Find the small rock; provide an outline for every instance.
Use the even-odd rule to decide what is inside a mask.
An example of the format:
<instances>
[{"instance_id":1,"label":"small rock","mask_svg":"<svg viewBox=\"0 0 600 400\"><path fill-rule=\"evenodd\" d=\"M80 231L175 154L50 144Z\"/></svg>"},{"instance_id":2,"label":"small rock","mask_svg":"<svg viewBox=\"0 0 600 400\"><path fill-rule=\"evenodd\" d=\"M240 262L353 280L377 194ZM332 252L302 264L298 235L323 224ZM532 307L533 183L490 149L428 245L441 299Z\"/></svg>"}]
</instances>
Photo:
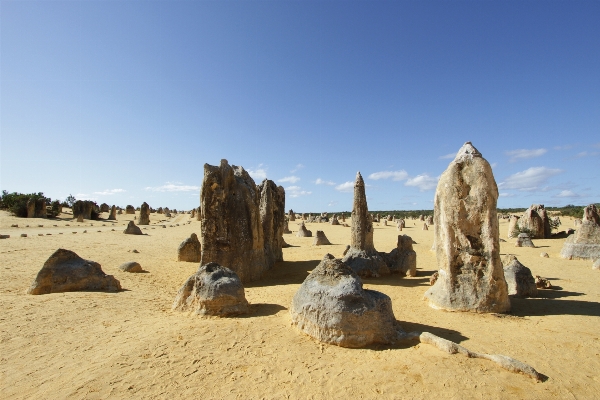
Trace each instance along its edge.
<instances>
[{"instance_id":1,"label":"small rock","mask_svg":"<svg viewBox=\"0 0 600 400\"><path fill-rule=\"evenodd\" d=\"M13 227L18 228L18 224L12 224L11 227Z\"/></svg>"},{"instance_id":2,"label":"small rock","mask_svg":"<svg viewBox=\"0 0 600 400\"><path fill-rule=\"evenodd\" d=\"M545 252L542 252L540 255L540 257L547 258L549 258L549 254Z\"/></svg>"},{"instance_id":3,"label":"small rock","mask_svg":"<svg viewBox=\"0 0 600 400\"><path fill-rule=\"evenodd\" d=\"M27 234L23 233L19 236L23 237L27 237Z\"/></svg>"},{"instance_id":4,"label":"small rock","mask_svg":"<svg viewBox=\"0 0 600 400\"><path fill-rule=\"evenodd\" d=\"M126 272L134 273L143 272L143 270L140 264L134 261L129 261L131 262L126 262L120 265L118 268L123 271Z\"/></svg>"},{"instance_id":5,"label":"small rock","mask_svg":"<svg viewBox=\"0 0 600 400\"><path fill-rule=\"evenodd\" d=\"M552 286L549 280L538 275L538 276L535 277L535 283L537 288L540 289L550 289L553 287Z\"/></svg>"},{"instance_id":6,"label":"small rock","mask_svg":"<svg viewBox=\"0 0 600 400\"><path fill-rule=\"evenodd\" d=\"M44 236L44 234L40 233L38 233L38 236Z\"/></svg>"},{"instance_id":7,"label":"small rock","mask_svg":"<svg viewBox=\"0 0 600 400\"><path fill-rule=\"evenodd\" d=\"M6 239L10 238L10 235L6 235L0 234L0 239Z\"/></svg>"},{"instance_id":8,"label":"small rock","mask_svg":"<svg viewBox=\"0 0 600 400\"><path fill-rule=\"evenodd\" d=\"M87 233L87 230L84 230L83 233Z\"/></svg>"}]
</instances>

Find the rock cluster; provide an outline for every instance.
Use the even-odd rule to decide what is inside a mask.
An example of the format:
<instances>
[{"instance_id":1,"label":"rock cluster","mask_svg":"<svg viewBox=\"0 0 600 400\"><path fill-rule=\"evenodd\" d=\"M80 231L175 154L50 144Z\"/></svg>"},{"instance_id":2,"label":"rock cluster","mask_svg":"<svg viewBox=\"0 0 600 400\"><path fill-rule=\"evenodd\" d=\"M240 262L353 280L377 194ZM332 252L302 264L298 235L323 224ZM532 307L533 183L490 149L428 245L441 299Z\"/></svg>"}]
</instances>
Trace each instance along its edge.
<instances>
[{"instance_id":1,"label":"rock cluster","mask_svg":"<svg viewBox=\"0 0 600 400\"><path fill-rule=\"evenodd\" d=\"M566 239L560 254L562 258L569 259L596 259L600 258L600 216L597 208L593 203L584 208L584 215L581 223L575 232Z\"/></svg>"},{"instance_id":2,"label":"rock cluster","mask_svg":"<svg viewBox=\"0 0 600 400\"><path fill-rule=\"evenodd\" d=\"M424 294L432 307L455 311L494 312L505 312L510 310L510 302L501 262L497 212L498 189L490 165L470 142L466 142L441 176L436 190L434 204L434 241L439 274L438 281Z\"/></svg>"},{"instance_id":3,"label":"rock cluster","mask_svg":"<svg viewBox=\"0 0 600 400\"><path fill-rule=\"evenodd\" d=\"M189 262L200 262L201 258L201 245L196 234L192 233L189 238L185 239L179 246L177 251L178 261Z\"/></svg>"},{"instance_id":4,"label":"rock cluster","mask_svg":"<svg viewBox=\"0 0 600 400\"><path fill-rule=\"evenodd\" d=\"M282 260L282 254L285 195L284 189L275 185L272 181L265 180L258 187L244 168L228 164L227 160L222 160L219 166L204 165L204 175L201 192L201 227L202 265L213 262L235 271L243 283L259 279L265 272L274 266L275 261Z\"/></svg>"},{"instance_id":5,"label":"rock cluster","mask_svg":"<svg viewBox=\"0 0 600 400\"><path fill-rule=\"evenodd\" d=\"M84 260L75 253L69 250L63 249L59 249L50 256L41 269L27 292L28 294L37 295L53 293L90 290L97 291L117 291L121 289L120 282L111 275L107 275L103 272L99 263L89 260Z\"/></svg>"},{"instance_id":6,"label":"rock cluster","mask_svg":"<svg viewBox=\"0 0 600 400\"><path fill-rule=\"evenodd\" d=\"M245 296L244 289L241 281L237 274L230 269L213 262L201 266L196 273L189 277L179 290L174 301L172 309L178 311L191 311L198 315L207 316L219 316L223 317L244 314L248 312L249 306Z\"/></svg>"}]
</instances>

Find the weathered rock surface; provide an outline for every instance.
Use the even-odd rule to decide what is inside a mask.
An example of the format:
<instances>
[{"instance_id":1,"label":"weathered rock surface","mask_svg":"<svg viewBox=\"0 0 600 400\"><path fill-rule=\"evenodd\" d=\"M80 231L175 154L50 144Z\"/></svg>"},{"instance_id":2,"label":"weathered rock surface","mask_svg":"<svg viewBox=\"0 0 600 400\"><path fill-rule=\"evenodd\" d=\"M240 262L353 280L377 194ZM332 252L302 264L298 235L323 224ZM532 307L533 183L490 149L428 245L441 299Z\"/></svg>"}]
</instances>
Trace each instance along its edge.
<instances>
[{"instance_id":1,"label":"weathered rock surface","mask_svg":"<svg viewBox=\"0 0 600 400\"><path fill-rule=\"evenodd\" d=\"M339 259L335 259L331 254L327 254L320 263L304 281L294 297L290 309L292 324L308 335L322 342L353 348L363 347L373 343L381 343L386 344L393 343L398 337L399 327L393 313L391 299L383 293L363 289L361 280L355 272Z\"/></svg>"},{"instance_id":2,"label":"weathered rock surface","mask_svg":"<svg viewBox=\"0 0 600 400\"><path fill-rule=\"evenodd\" d=\"M458 152L455 158L441 176L436 191L434 203L434 215L435 249L439 272L439 277L435 283L425 294L431 306L452 311L505 312L510 310L510 304L500 256L500 250L497 211L498 190L491 167L481 154L471 143L467 141Z\"/></svg>"},{"instance_id":3,"label":"weathered rock surface","mask_svg":"<svg viewBox=\"0 0 600 400\"><path fill-rule=\"evenodd\" d=\"M520 217L515 215L511 215L509 220L507 236L508 238L512 238L518 236L518 222L520 218Z\"/></svg>"},{"instance_id":4,"label":"weathered rock surface","mask_svg":"<svg viewBox=\"0 0 600 400\"><path fill-rule=\"evenodd\" d=\"M298 237L312 237L312 231L308 230L305 225L303 221L299 224L299 229L296 235Z\"/></svg>"},{"instance_id":5,"label":"weathered rock surface","mask_svg":"<svg viewBox=\"0 0 600 400\"><path fill-rule=\"evenodd\" d=\"M339 221L336 215L335 215L331 218L330 223L332 225L340 225Z\"/></svg>"},{"instance_id":6,"label":"weathered rock surface","mask_svg":"<svg viewBox=\"0 0 600 400\"><path fill-rule=\"evenodd\" d=\"M107 219L110 220L116 220L116 209L115 205L113 205L110 211L109 215Z\"/></svg>"},{"instance_id":7,"label":"weathered rock surface","mask_svg":"<svg viewBox=\"0 0 600 400\"><path fill-rule=\"evenodd\" d=\"M109 212L109 208L108 204L104 203L103 202L100 206L100 212Z\"/></svg>"},{"instance_id":8,"label":"weathered rock surface","mask_svg":"<svg viewBox=\"0 0 600 400\"><path fill-rule=\"evenodd\" d=\"M149 205L145 202L141 205L140 210L140 214L138 220L138 225L149 225L150 223L150 209Z\"/></svg>"},{"instance_id":9,"label":"weathered rock surface","mask_svg":"<svg viewBox=\"0 0 600 400\"><path fill-rule=\"evenodd\" d=\"M244 289L241 281L238 275L232 270L213 262L201 266L196 273L189 278L187 280L179 290L173 304L172 309L178 311L191 311L198 315L209 316L233 316L247 313L249 309L248 303L245 297Z\"/></svg>"},{"instance_id":10,"label":"weathered rock surface","mask_svg":"<svg viewBox=\"0 0 600 400\"><path fill-rule=\"evenodd\" d=\"M506 255L503 260L503 268L505 277L507 284L509 296L524 298L525 297L536 297L538 292L534 277L533 276L530 269L521 264L514 255Z\"/></svg>"},{"instance_id":11,"label":"weathered rock surface","mask_svg":"<svg viewBox=\"0 0 600 400\"><path fill-rule=\"evenodd\" d=\"M528 233L520 233L517 237L516 244L515 242L515 247L530 247L535 248L535 246L532 241Z\"/></svg>"},{"instance_id":12,"label":"weathered rock surface","mask_svg":"<svg viewBox=\"0 0 600 400\"><path fill-rule=\"evenodd\" d=\"M294 222L296 219L294 211L291 208L288 213L288 218L290 222Z\"/></svg>"},{"instance_id":13,"label":"weathered rock surface","mask_svg":"<svg viewBox=\"0 0 600 400\"><path fill-rule=\"evenodd\" d=\"M121 270L125 272L133 273L137 273L144 272L141 266L138 262L133 261L129 261L122 264L118 267Z\"/></svg>"},{"instance_id":14,"label":"weathered rock surface","mask_svg":"<svg viewBox=\"0 0 600 400\"><path fill-rule=\"evenodd\" d=\"M84 260L75 253L69 250L59 249L48 258L27 292L28 294L37 295L53 293L90 290L95 291L117 291L121 289L120 282L111 275L107 275L103 272L99 263L89 260Z\"/></svg>"},{"instance_id":15,"label":"weathered rock surface","mask_svg":"<svg viewBox=\"0 0 600 400\"><path fill-rule=\"evenodd\" d=\"M92 219L92 212L96 206L94 202L86 200L85 201L79 200L73 204L72 208L73 218L76 219Z\"/></svg>"},{"instance_id":16,"label":"weathered rock surface","mask_svg":"<svg viewBox=\"0 0 600 400\"><path fill-rule=\"evenodd\" d=\"M27 218L47 218L47 214L46 203L44 198L37 198L39 199L30 198L27 202L26 206L27 208Z\"/></svg>"},{"instance_id":17,"label":"weathered rock surface","mask_svg":"<svg viewBox=\"0 0 600 400\"><path fill-rule=\"evenodd\" d=\"M593 203L584 208L584 215L581 223L575 232L566 239L560 254L562 258L569 259L596 259L600 258L600 217L597 208Z\"/></svg>"},{"instance_id":18,"label":"weathered rock surface","mask_svg":"<svg viewBox=\"0 0 600 400\"><path fill-rule=\"evenodd\" d=\"M327 245L331 245L324 232L319 230L316 231L316 236L314 237L313 244L314 246Z\"/></svg>"},{"instance_id":19,"label":"weathered rock surface","mask_svg":"<svg viewBox=\"0 0 600 400\"><path fill-rule=\"evenodd\" d=\"M196 234L192 233L189 238L185 239L179 246L177 252L178 257L178 261L189 262L200 262L201 258L201 245Z\"/></svg>"},{"instance_id":20,"label":"weathered rock surface","mask_svg":"<svg viewBox=\"0 0 600 400\"><path fill-rule=\"evenodd\" d=\"M141 235L143 234L140 228L138 226L137 227L133 221L129 221L128 225L124 231L122 231L126 234Z\"/></svg>"},{"instance_id":21,"label":"weathered rock surface","mask_svg":"<svg viewBox=\"0 0 600 400\"><path fill-rule=\"evenodd\" d=\"M347 252L342 261L361 277L376 277L390 273L389 269L382 257L376 250L373 243L373 227L372 218L368 211L364 182L360 172L357 172L354 188L354 194L352 218L350 250Z\"/></svg>"},{"instance_id":22,"label":"weathered rock surface","mask_svg":"<svg viewBox=\"0 0 600 400\"><path fill-rule=\"evenodd\" d=\"M538 204L532 204L525 212L522 217L518 222L520 228L529 230L531 234L530 237L542 239L551 237L551 230L548 216L544 207L544 205Z\"/></svg>"},{"instance_id":23,"label":"weathered rock surface","mask_svg":"<svg viewBox=\"0 0 600 400\"><path fill-rule=\"evenodd\" d=\"M274 262L282 258L281 252L284 214L283 210L285 194L282 188L267 180L258 187L244 168L228 164L227 160L221 160L220 166L204 165L204 177L201 192L201 227L202 265L213 262L231 269L236 272L242 282L247 282L259 279L265 272L274 266Z\"/></svg>"},{"instance_id":24,"label":"weathered rock surface","mask_svg":"<svg viewBox=\"0 0 600 400\"><path fill-rule=\"evenodd\" d=\"M417 273L416 269L417 265L417 257L416 253L413 249L413 242L412 238L406 235L398 235L397 247L389 253L380 253L385 261L391 273L397 273L406 276L414 277Z\"/></svg>"}]
</instances>

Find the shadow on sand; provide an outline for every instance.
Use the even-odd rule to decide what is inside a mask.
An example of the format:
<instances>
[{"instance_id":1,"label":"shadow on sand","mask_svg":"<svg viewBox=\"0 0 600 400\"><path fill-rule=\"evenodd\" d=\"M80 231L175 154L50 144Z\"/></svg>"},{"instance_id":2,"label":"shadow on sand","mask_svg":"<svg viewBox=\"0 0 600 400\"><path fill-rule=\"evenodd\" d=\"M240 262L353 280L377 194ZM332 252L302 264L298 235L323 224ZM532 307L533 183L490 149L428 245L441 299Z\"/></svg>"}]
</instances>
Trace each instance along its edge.
<instances>
[{"instance_id":1,"label":"shadow on sand","mask_svg":"<svg viewBox=\"0 0 600 400\"><path fill-rule=\"evenodd\" d=\"M600 303L576 300L570 300L562 299L565 297L585 295L582 293L563 291L544 290L538 292L540 297L523 299L517 298L511 298L512 307L511 315L524 317L525 316L562 315L579 315L600 317Z\"/></svg>"}]
</instances>

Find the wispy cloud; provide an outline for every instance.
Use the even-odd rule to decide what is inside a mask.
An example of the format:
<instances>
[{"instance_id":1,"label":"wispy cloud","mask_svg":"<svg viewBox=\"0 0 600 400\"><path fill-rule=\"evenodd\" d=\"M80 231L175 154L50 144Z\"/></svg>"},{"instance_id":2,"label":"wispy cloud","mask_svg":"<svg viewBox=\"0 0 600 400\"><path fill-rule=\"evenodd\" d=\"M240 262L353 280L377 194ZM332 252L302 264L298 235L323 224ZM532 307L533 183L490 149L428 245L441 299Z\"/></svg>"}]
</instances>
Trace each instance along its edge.
<instances>
[{"instance_id":1,"label":"wispy cloud","mask_svg":"<svg viewBox=\"0 0 600 400\"><path fill-rule=\"evenodd\" d=\"M74 197L78 200L84 200L97 201L97 198L83 193L76 193Z\"/></svg>"},{"instance_id":2,"label":"wispy cloud","mask_svg":"<svg viewBox=\"0 0 600 400\"><path fill-rule=\"evenodd\" d=\"M297 164L294 169L289 172L294 173L305 167L303 164Z\"/></svg>"},{"instance_id":3,"label":"wispy cloud","mask_svg":"<svg viewBox=\"0 0 600 400\"><path fill-rule=\"evenodd\" d=\"M247 169L248 174L257 182L262 181L267 178L267 169L263 167L263 164L259 164L255 169Z\"/></svg>"},{"instance_id":4,"label":"wispy cloud","mask_svg":"<svg viewBox=\"0 0 600 400\"><path fill-rule=\"evenodd\" d=\"M195 191L199 191L201 187L190 185L185 185L177 183L167 182L165 185L153 187L147 187L144 189L148 191L161 192L180 192Z\"/></svg>"},{"instance_id":5,"label":"wispy cloud","mask_svg":"<svg viewBox=\"0 0 600 400\"><path fill-rule=\"evenodd\" d=\"M562 190L561 192L554 196L554 197L561 198L573 198L582 197L570 190Z\"/></svg>"},{"instance_id":6,"label":"wispy cloud","mask_svg":"<svg viewBox=\"0 0 600 400\"><path fill-rule=\"evenodd\" d=\"M529 191L538 190L540 186L546 183L548 179L562 172L562 170L543 167L533 167L514 174L505 179L503 183L502 181L498 186L504 189L517 189L523 191Z\"/></svg>"},{"instance_id":7,"label":"wispy cloud","mask_svg":"<svg viewBox=\"0 0 600 400\"><path fill-rule=\"evenodd\" d=\"M335 189L341 192L352 192L354 187L354 182L352 181L348 181L346 182L336 186Z\"/></svg>"},{"instance_id":8,"label":"wispy cloud","mask_svg":"<svg viewBox=\"0 0 600 400\"><path fill-rule=\"evenodd\" d=\"M573 148L574 146L570 144L566 145L560 146L554 146L554 150L567 150Z\"/></svg>"},{"instance_id":9,"label":"wispy cloud","mask_svg":"<svg viewBox=\"0 0 600 400\"><path fill-rule=\"evenodd\" d=\"M493 168L491 169L495 168L497 168L495 167L499 164L495 162L495 163L490 164L490 166Z\"/></svg>"},{"instance_id":10,"label":"wispy cloud","mask_svg":"<svg viewBox=\"0 0 600 400\"><path fill-rule=\"evenodd\" d=\"M330 201L328 204L329 208L330 207L337 205L339 203L336 201Z\"/></svg>"},{"instance_id":11,"label":"wispy cloud","mask_svg":"<svg viewBox=\"0 0 600 400\"><path fill-rule=\"evenodd\" d=\"M99 192L94 192L94 194L99 195L112 195L125 192L125 190L123 189L106 189L106 190Z\"/></svg>"},{"instance_id":12,"label":"wispy cloud","mask_svg":"<svg viewBox=\"0 0 600 400\"><path fill-rule=\"evenodd\" d=\"M451 153L438 157L440 159L454 159L456 157L456 153Z\"/></svg>"},{"instance_id":13,"label":"wispy cloud","mask_svg":"<svg viewBox=\"0 0 600 400\"><path fill-rule=\"evenodd\" d=\"M318 179L315 182L315 184L319 185L323 185L334 186L335 184L334 182L330 181L326 181L320 178L316 178Z\"/></svg>"},{"instance_id":14,"label":"wispy cloud","mask_svg":"<svg viewBox=\"0 0 600 400\"><path fill-rule=\"evenodd\" d=\"M278 180L278 182L285 183L295 183L300 180L300 178L292 175L292 176L285 177L281 179Z\"/></svg>"},{"instance_id":15,"label":"wispy cloud","mask_svg":"<svg viewBox=\"0 0 600 400\"><path fill-rule=\"evenodd\" d=\"M421 174L413 178L409 178L405 183L405 186L410 186L419 188L420 192L436 189L439 178L432 177L427 174Z\"/></svg>"},{"instance_id":16,"label":"wispy cloud","mask_svg":"<svg viewBox=\"0 0 600 400\"><path fill-rule=\"evenodd\" d=\"M399 181L404 180L408 178L408 173L404 170L400 170L398 171L382 171L373 173L368 176L369 179L375 180L386 179L390 179L390 178L395 181Z\"/></svg>"},{"instance_id":17,"label":"wispy cloud","mask_svg":"<svg viewBox=\"0 0 600 400\"><path fill-rule=\"evenodd\" d=\"M499 192L499 197L513 197L514 195L515 194L505 192L501 192L500 194Z\"/></svg>"},{"instance_id":18,"label":"wispy cloud","mask_svg":"<svg viewBox=\"0 0 600 400\"><path fill-rule=\"evenodd\" d=\"M538 149L518 149L504 152L510 157L510 162L514 162L520 160L533 158L541 156L547 152L547 149L543 148Z\"/></svg>"},{"instance_id":19,"label":"wispy cloud","mask_svg":"<svg viewBox=\"0 0 600 400\"><path fill-rule=\"evenodd\" d=\"M302 196L311 195L312 193L313 192L309 191L302 190L302 188L298 186L290 186L285 188L286 193L286 197L288 195L293 198L299 197Z\"/></svg>"},{"instance_id":20,"label":"wispy cloud","mask_svg":"<svg viewBox=\"0 0 600 400\"><path fill-rule=\"evenodd\" d=\"M592 157L600 155L600 152L592 151L585 151L578 153L575 157L577 158Z\"/></svg>"}]
</instances>

